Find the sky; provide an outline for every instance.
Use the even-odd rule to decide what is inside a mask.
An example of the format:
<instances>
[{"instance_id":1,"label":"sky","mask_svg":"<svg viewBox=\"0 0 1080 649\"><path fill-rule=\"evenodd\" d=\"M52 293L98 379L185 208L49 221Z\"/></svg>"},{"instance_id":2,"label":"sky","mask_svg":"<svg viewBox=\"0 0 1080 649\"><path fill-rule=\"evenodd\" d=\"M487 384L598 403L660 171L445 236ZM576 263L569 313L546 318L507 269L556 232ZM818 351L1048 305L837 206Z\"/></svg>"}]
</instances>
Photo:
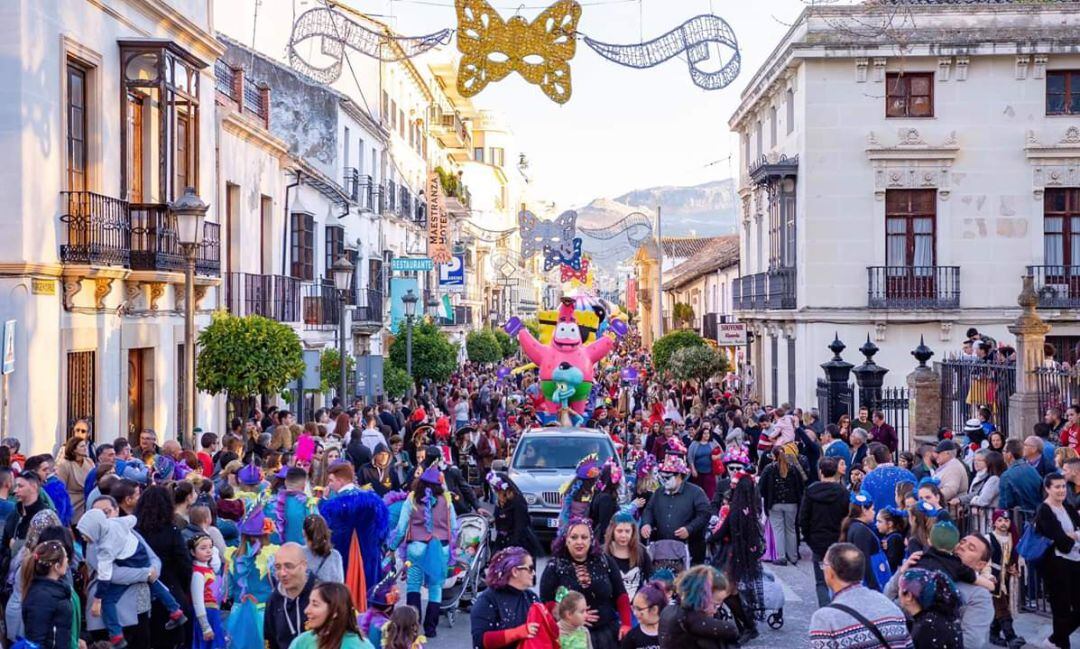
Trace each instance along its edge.
<instances>
[{"instance_id":1,"label":"sky","mask_svg":"<svg viewBox=\"0 0 1080 649\"><path fill-rule=\"evenodd\" d=\"M502 111L530 162L529 174L539 195L563 208L575 207L601 197L614 197L631 190L663 185L692 185L736 176L737 137L730 132L726 122L738 105L740 93L804 8L803 0L722 1L718 0L581 0L583 8L577 31L603 42L629 44L663 35L694 16L712 13L725 19L736 33L742 56L741 73L729 87L708 92L693 85L684 59L675 58L648 70L626 68L605 60L580 41L571 63L572 97L561 106L516 74L489 86L473 99L476 106ZM457 25L453 0L341 0L361 12L380 15L404 35L418 35ZM528 0L518 13L530 21L554 0ZM514 15L521 0L495 0L492 4L505 19ZM715 70L722 64L712 61L701 64L705 70ZM300 7L313 0L301 0Z\"/></svg>"}]
</instances>

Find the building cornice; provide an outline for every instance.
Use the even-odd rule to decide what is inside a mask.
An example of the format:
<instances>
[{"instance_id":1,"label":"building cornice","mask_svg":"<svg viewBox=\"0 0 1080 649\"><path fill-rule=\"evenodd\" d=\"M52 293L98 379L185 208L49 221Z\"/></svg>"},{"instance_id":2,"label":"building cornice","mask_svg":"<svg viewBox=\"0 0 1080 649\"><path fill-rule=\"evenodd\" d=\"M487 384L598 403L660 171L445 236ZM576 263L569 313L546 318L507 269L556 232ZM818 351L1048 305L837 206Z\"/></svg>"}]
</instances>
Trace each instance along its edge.
<instances>
[{"instance_id":1,"label":"building cornice","mask_svg":"<svg viewBox=\"0 0 1080 649\"><path fill-rule=\"evenodd\" d=\"M214 36L212 30L205 30L171 6L164 0L126 0L126 5L150 19L155 25L162 26L183 45L208 63L212 63L224 54L225 48ZM145 36L153 36L103 0L87 0L103 12Z\"/></svg>"},{"instance_id":2,"label":"building cornice","mask_svg":"<svg viewBox=\"0 0 1080 649\"><path fill-rule=\"evenodd\" d=\"M289 159L289 153L287 145L281 140L273 135L254 120L235 111L222 111L222 125L224 130L244 140L262 148L281 160L285 161Z\"/></svg>"}]
</instances>

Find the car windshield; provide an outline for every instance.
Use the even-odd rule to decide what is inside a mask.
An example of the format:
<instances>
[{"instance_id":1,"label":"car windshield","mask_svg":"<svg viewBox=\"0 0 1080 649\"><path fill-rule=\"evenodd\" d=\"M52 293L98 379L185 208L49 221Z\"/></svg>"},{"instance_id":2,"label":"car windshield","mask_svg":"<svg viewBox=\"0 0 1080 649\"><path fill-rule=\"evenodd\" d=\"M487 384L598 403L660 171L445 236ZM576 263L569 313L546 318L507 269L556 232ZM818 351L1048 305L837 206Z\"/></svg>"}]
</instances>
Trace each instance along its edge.
<instances>
[{"instance_id":1,"label":"car windshield","mask_svg":"<svg viewBox=\"0 0 1080 649\"><path fill-rule=\"evenodd\" d=\"M597 453L601 463L611 457L613 450L611 443L601 438L545 435L541 436L528 437L522 440L515 455L513 467L520 470L529 469L574 469L582 458L591 453Z\"/></svg>"}]
</instances>

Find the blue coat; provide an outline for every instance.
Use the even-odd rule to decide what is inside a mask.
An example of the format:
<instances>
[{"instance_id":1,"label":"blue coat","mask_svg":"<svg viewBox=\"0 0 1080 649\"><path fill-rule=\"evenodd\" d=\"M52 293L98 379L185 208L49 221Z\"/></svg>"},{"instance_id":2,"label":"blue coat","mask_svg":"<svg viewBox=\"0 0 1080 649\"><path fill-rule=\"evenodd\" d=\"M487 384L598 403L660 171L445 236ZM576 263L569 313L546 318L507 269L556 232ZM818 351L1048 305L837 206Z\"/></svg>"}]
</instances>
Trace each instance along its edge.
<instances>
[{"instance_id":1,"label":"blue coat","mask_svg":"<svg viewBox=\"0 0 1080 649\"><path fill-rule=\"evenodd\" d=\"M1015 461L1001 476L1000 481L999 508L1006 509L1017 507L1029 511L1034 511L1041 501L1042 477L1026 460L1020 459Z\"/></svg>"}]
</instances>

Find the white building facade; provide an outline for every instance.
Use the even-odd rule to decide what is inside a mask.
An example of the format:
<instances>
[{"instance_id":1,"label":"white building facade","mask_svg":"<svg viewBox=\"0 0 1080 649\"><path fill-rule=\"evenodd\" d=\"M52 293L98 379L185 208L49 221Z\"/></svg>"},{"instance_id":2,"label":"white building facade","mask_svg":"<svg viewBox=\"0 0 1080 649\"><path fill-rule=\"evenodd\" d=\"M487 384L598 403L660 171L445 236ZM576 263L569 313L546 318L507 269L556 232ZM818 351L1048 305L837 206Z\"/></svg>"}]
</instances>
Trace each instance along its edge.
<instances>
[{"instance_id":1,"label":"white building facade","mask_svg":"<svg viewBox=\"0 0 1080 649\"><path fill-rule=\"evenodd\" d=\"M875 360L890 370L885 385L900 385L914 364L909 354L923 336L939 357L959 350L969 326L1004 342L1012 339L1005 328L1015 316L1021 275L1034 273L1044 315L1054 327L1050 340L1075 355L1080 287L1080 208L1080 56L1074 48L1080 29L1080 8L1074 3L972 5L940 2L902 7L832 6L807 8L748 84L729 125L740 137L741 275L734 290L734 310L756 335L751 361L758 371L758 394L765 402L809 404L834 334L849 346L846 361L863 361L853 350L869 336L881 349Z\"/></svg>"}]
</instances>

